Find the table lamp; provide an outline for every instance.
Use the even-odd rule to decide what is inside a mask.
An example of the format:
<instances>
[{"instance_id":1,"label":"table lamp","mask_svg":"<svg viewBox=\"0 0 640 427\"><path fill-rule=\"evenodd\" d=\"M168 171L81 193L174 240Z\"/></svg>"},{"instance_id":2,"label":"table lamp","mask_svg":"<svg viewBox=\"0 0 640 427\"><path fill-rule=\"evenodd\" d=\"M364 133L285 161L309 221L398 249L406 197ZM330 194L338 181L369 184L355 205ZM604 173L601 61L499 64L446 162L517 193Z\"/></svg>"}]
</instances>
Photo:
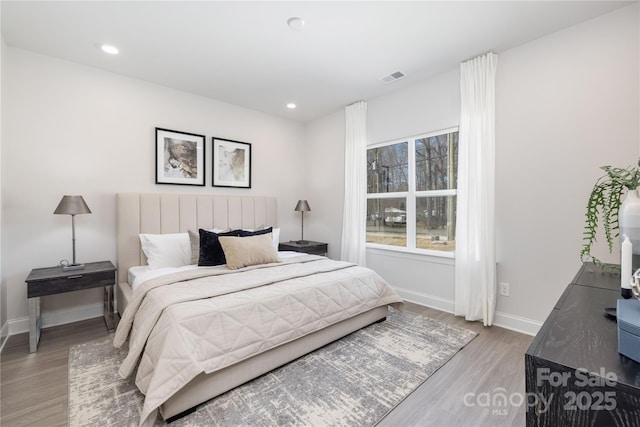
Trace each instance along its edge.
<instances>
[{"instance_id":1,"label":"table lamp","mask_svg":"<svg viewBox=\"0 0 640 427\"><path fill-rule=\"evenodd\" d=\"M76 252L75 245L76 241L75 232L75 222L74 217L78 214L90 214L91 212L82 196L74 196L64 195L54 212L54 214L64 214L71 215L72 223L72 249L73 257L72 264L68 265L63 265L63 270L75 270L84 269L86 265L76 263Z\"/></svg>"},{"instance_id":2,"label":"table lamp","mask_svg":"<svg viewBox=\"0 0 640 427\"><path fill-rule=\"evenodd\" d=\"M300 211L302 214L302 228L301 239L296 242L300 244L305 244L309 242L305 240L304 239L304 212L307 211L311 211L310 207L307 201L308 200L299 200L294 210L296 211Z\"/></svg>"}]
</instances>

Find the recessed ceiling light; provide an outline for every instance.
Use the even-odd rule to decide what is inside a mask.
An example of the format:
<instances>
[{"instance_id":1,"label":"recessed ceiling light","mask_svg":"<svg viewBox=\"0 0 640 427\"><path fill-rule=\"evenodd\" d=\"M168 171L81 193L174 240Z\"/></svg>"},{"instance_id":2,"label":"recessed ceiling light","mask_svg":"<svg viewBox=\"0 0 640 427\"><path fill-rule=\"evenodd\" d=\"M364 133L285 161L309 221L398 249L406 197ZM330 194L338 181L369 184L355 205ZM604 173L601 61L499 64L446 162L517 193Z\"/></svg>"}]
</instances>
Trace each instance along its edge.
<instances>
[{"instance_id":1,"label":"recessed ceiling light","mask_svg":"<svg viewBox=\"0 0 640 427\"><path fill-rule=\"evenodd\" d=\"M110 54L115 55L119 53L119 49L116 47L112 45L103 44L102 46L101 44L101 50L106 53Z\"/></svg>"},{"instance_id":2,"label":"recessed ceiling light","mask_svg":"<svg viewBox=\"0 0 640 427\"><path fill-rule=\"evenodd\" d=\"M296 108L296 104L294 103L289 103L285 106L289 109L294 109Z\"/></svg>"},{"instance_id":3,"label":"recessed ceiling light","mask_svg":"<svg viewBox=\"0 0 640 427\"><path fill-rule=\"evenodd\" d=\"M305 22L302 18L298 17L292 17L287 20L287 22L288 26L293 30L299 31L303 29L305 24Z\"/></svg>"}]
</instances>

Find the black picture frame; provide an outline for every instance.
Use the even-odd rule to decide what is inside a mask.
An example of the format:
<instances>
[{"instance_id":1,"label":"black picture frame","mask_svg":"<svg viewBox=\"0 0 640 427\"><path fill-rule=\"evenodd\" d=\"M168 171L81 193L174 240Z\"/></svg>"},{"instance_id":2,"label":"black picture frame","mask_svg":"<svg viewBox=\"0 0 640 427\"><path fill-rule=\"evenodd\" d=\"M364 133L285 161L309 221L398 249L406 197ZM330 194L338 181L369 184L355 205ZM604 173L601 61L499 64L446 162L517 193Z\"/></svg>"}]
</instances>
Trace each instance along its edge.
<instances>
[{"instance_id":1,"label":"black picture frame","mask_svg":"<svg viewBox=\"0 0 640 427\"><path fill-rule=\"evenodd\" d=\"M155 127L156 169L156 184L205 186L205 161L206 157L205 136L197 134Z\"/></svg>"},{"instance_id":2,"label":"black picture frame","mask_svg":"<svg viewBox=\"0 0 640 427\"><path fill-rule=\"evenodd\" d=\"M244 142L226 139L222 138L212 137L212 186L217 187L251 188L251 168L252 164L251 149L251 144Z\"/></svg>"}]
</instances>

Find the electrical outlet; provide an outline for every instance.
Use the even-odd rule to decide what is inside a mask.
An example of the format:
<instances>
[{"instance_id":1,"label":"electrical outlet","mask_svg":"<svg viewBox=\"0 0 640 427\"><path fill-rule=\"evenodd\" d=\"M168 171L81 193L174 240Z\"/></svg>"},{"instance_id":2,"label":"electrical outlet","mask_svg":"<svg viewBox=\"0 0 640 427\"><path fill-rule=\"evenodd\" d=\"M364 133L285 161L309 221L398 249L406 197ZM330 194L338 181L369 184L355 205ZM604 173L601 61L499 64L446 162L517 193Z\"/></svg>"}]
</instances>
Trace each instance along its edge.
<instances>
[{"instance_id":1,"label":"electrical outlet","mask_svg":"<svg viewBox=\"0 0 640 427\"><path fill-rule=\"evenodd\" d=\"M501 296L509 297L510 295L510 284L508 283L501 282L500 285L499 291Z\"/></svg>"}]
</instances>

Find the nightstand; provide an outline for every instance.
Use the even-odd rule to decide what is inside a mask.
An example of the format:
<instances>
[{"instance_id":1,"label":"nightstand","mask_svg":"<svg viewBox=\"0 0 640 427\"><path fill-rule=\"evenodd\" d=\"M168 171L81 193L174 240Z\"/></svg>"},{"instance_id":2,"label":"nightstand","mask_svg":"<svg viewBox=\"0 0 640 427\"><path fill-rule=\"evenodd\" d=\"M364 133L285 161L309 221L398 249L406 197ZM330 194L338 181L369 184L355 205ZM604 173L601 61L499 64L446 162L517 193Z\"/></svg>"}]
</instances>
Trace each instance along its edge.
<instances>
[{"instance_id":1,"label":"nightstand","mask_svg":"<svg viewBox=\"0 0 640 427\"><path fill-rule=\"evenodd\" d=\"M62 267L53 267L33 269L25 281L27 285L27 293L29 304L29 339L30 353L36 352L40 336L41 325L40 310L40 297L50 295L98 287L104 287L104 319L108 330L115 330L114 306L113 302L114 288L116 281L116 267L109 261L101 261L103 262L86 263L84 269L64 271Z\"/></svg>"},{"instance_id":2,"label":"nightstand","mask_svg":"<svg viewBox=\"0 0 640 427\"><path fill-rule=\"evenodd\" d=\"M327 243L311 241L306 241L303 243L296 241L288 241L290 242L279 243L279 251L293 251L324 256L327 256L328 247Z\"/></svg>"}]
</instances>

